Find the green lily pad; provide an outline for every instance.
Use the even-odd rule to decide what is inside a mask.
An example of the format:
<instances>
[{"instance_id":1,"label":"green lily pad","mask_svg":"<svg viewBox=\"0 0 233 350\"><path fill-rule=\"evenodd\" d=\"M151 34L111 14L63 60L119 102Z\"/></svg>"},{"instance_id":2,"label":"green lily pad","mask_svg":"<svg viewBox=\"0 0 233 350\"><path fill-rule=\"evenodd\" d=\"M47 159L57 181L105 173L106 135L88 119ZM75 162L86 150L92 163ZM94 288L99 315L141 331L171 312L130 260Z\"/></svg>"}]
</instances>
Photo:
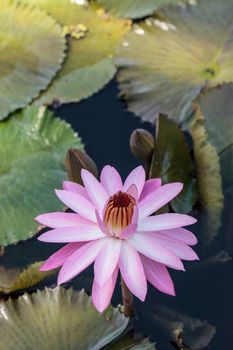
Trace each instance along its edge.
<instances>
[{"instance_id":1,"label":"green lily pad","mask_svg":"<svg viewBox=\"0 0 233 350\"><path fill-rule=\"evenodd\" d=\"M171 3L177 4L180 0L143 0L145 1L137 0L97 0L97 2L104 7L112 14L115 16L125 18L133 18L131 19L141 18L152 14L161 7L168 4L173 4Z\"/></svg>"},{"instance_id":2,"label":"green lily pad","mask_svg":"<svg viewBox=\"0 0 233 350\"><path fill-rule=\"evenodd\" d=\"M192 134L194 145L194 151L198 181L198 186L202 201L203 201L204 205L210 208L218 208L223 206L222 180L221 176L220 161L218 153L216 149L209 141L208 137L208 133L206 130L205 120L199 109L196 112L196 113L192 127Z\"/></svg>"},{"instance_id":3,"label":"green lily pad","mask_svg":"<svg viewBox=\"0 0 233 350\"><path fill-rule=\"evenodd\" d=\"M123 336L118 340L109 346L105 347L106 350L155 350L154 344L151 343L148 338L147 338L140 336L135 336L132 332Z\"/></svg>"},{"instance_id":4,"label":"green lily pad","mask_svg":"<svg viewBox=\"0 0 233 350\"><path fill-rule=\"evenodd\" d=\"M66 175L64 168L64 159L67 149L70 147L83 148L82 144L76 133L71 129L70 125L59 119L54 117L54 114L43 107L39 109L36 107L28 107L0 124L0 157L1 161L0 168L0 220L1 224L0 233L0 245L5 245L29 238L38 230L38 224L32 219L40 213L60 210L63 208L61 204L54 194L54 188L59 188Z\"/></svg>"},{"instance_id":5,"label":"green lily pad","mask_svg":"<svg viewBox=\"0 0 233 350\"><path fill-rule=\"evenodd\" d=\"M0 314L0 349L15 350L17 343L17 350L23 350L27 349L34 350L40 349L49 350L53 349L60 350L68 349L71 350L96 350L100 349L120 335L124 330L128 323L128 319L116 309L110 307L102 314L98 313L92 304L91 298L86 295L84 291L77 292L72 289L67 290L58 287L54 289L46 289L30 295L26 294L16 300L9 299L6 303L1 303Z\"/></svg>"},{"instance_id":6,"label":"green lily pad","mask_svg":"<svg viewBox=\"0 0 233 350\"><path fill-rule=\"evenodd\" d=\"M116 71L115 67L112 62L112 55L114 54L116 46L120 43L123 38L125 33L130 29L130 22L125 20L116 19L104 13L105 12L95 5L79 5L69 0L60 0L58 5L56 0L27 0L28 2L36 4L51 15L64 26L64 33L68 34L68 48L67 57L62 69L56 77L50 86L35 103L38 104L50 104L54 101L61 103L75 102L88 97L102 88L114 75Z\"/></svg>"},{"instance_id":7,"label":"green lily pad","mask_svg":"<svg viewBox=\"0 0 233 350\"><path fill-rule=\"evenodd\" d=\"M127 101L128 109L143 119L151 122L155 121L159 113L166 113L168 117L180 122L186 121L191 109L191 103L204 86L215 86L221 83L233 81L233 45L231 40L233 24L233 2L229 0L222 2L215 0L200 0L194 5L167 6L158 11L158 15L135 25L133 30L127 35L123 43L119 48L115 60L116 65L120 70L117 78L119 82L121 94Z\"/></svg>"},{"instance_id":8,"label":"green lily pad","mask_svg":"<svg viewBox=\"0 0 233 350\"><path fill-rule=\"evenodd\" d=\"M18 1L3 0L0 4L0 107L0 119L4 118L10 113L20 108L24 107L39 95L40 91L45 89L59 69L64 58L65 42L65 38L61 36L61 27L55 20L43 11L31 5L25 5Z\"/></svg>"},{"instance_id":9,"label":"green lily pad","mask_svg":"<svg viewBox=\"0 0 233 350\"><path fill-rule=\"evenodd\" d=\"M194 149L194 154L196 166L198 190L199 194L199 199L202 204L203 210L199 222L201 228L202 236L199 238L206 244L210 244L216 236L221 225L221 216L223 208L224 194L223 196L220 162L219 156L215 147L209 142L204 119L198 106L196 112L191 131L193 139Z\"/></svg>"},{"instance_id":10,"label":"green lily pad","mask_svg":"<svg viewBox=\"0 0 233 350\"><path fill-rule=\"evenodd\" d=\"M198 98L196 102L201 112L204 117L205 124L208 135L208 139L211 144L216 148L218 153L223 152L225 148L229 147L229 145L233 144L233 123L232 125L233 117L233 84L224 84L224 85L208 90L202 93Z\"/></svg>"},{"instance_id":11,"label":"green lily pad","mask_svg":"<svg viewBox=\"0 0 233 350\"><path fill-rule=\"evenodd\" d=\"M47 278L54 274L54 271L46 271L40 272L39 269L43 262L37 262L30 265L26 268L22 270L21 268L12 268L8 269L0 265L0 293L7 294L30 288L38 284L43 281Z\"/></svg>"},{"instance_id":12,"label":"green lily pad","mask_svg":"<svg viewBox=\"0 0 233 350\"><path fill-rule=\"evenodd\" d=\"M163 183L176 182L176 181L181 182L185 185L181 194L176 199L172 201L171 205L174 211L185 213L190 212L197 198L197 193L196 184L193 178L193 167L189 149L182 131L175 122L167 119L167 117L160 115L157 121L156 127L155 144L150 170L150 178L161 177Z\"/></svg>"}]
</instances>

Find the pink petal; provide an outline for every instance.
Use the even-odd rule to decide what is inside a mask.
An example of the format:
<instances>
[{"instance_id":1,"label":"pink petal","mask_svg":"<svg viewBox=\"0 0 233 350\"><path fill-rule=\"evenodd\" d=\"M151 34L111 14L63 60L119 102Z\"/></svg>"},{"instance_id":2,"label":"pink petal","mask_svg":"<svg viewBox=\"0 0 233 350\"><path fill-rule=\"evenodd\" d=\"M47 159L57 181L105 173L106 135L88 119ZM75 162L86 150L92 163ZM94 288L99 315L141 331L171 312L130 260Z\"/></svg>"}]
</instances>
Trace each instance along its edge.
<instances>
[{"instance_id":1,"label":"pink petal","mask_svg":"<svg viewBox=\"0 0 233 350\"><path fill-rule=\"evenodd\" d=\"M109 234L111 233L109 233L107 228L103 222L97 210L95 211L98 225L101 231L106 235L112 236Z\"/></svg>"},{"instance_id":2,"label":"pink petal","mask_svg":"<svg viewBox=\"0 0 233 350\"><path fill-rule=\"evenodd\" d=\"M65 190L69 191L74 192L81 195L86 198L89 199L88 195L85 188L81 185L77 183L69 181L63 181L63 190Z\"/></svg>"},{"instance_id":3,"label":"pink petal","mask_svg":"<svg viewBox=\"0 0 233 350\"><path fill-rule=\"evenodd\" d=\"M95 262L94 266L95 282L102 288L104 287L111 277L118 263L121 250L121 240L119 239L111 238L109 237L106 241L103 247L97 256Z\"/></svg>"},{"instance_id":4,"label":"pink petal","mask_svg":"<svg viewBox=\"0 0 233 350\"><path fill-rule=\"evenodd\" d=\"M148 233L143 234L141 233L135 233L127 242L137 250L137 251L151 259L178 270L184 270L184 267L182 262L174 253L167 249L163 246Z\"/></svg>"},{"instance_id":5,"label":"pink petal","mask_svg":"<svg viewBox=\"0 0 233 350\"><path fill-rule=\"evenodd\" d=\"M121 253L119 261L119 265L121 273L126 285L132 293L136 296L141 300L144 301L146 296L147 290L147 284L142 264L139 255L136 250L127 243L127 241L123 241L122 246Z\"/></svg>"},{"instance_id":6,"label":"pink petal","mask_svg":"<svg viewBox=\"0 0 233 350\"><path fill-rule=\"evenodd\" d=\"M118 192L118 191L122 191L123 186L121 178L119 174L115 168L109 165L108 165L103 168L103 169L100 176L100 181L102 185L108 194L110 196Z\"/></svg>"},{"instance_id":7,"label":"pink petal","mask_svg":"<svg viewBox=\"0 0 233 350\"><path fill-rule=\"evenodd\" d=\"M35 220L41 224L52 228L62 227L75 226L79 224L84 220L87 220L82 218L77 214L73 213L55 212L50 212L52 213L43 214L36 217Z\"/></svg>"},{"instance_id":8,"label":"pink petal","mask_svg":"<svg viewBox=\"0 0 233 350\"><path fill-rule=\"evenodd\" d=\"M40 268L39 270L41 271L45 271L50 270L57 268L61 266L65 263L66 259L76 251L82 246L86 243L82 243L78 242L80 243L70 243L66 245L56 252L50 256Z\"/></svg>"},{"instance_id":9,"label":"pink petal","mask_svg":"<svg viewBox=\"0 0 233 350\"><path fill-rule=\"evenodd\" d=\"M154 191L161 186L161 179L159 178L155 178L157 179L151 179L146 181L145 183L139 199L140 201L146 197L148 195Z\"/></svg>"},{"instance_id":10,"label":"pink petal","mask_svg":"<svg viewBox=\"0 0 233 350\"><path fill-rule=\"evenodd\" d=\"M106 238L102 238L104 239L95 240L97 241L87 243L80 248L69 257L64 264L59 273L58 278L58 285L65 283L75 277L91 264L92 264L99 252L102 248L106 240Z\"/></svg>"},{"instance_id":11,"label":"pink petal","mask_svg":"<svg viewBox=\"0 0 233 350\"><path fill-rule=\"evenodd\" d=\"M170 183L162 186L157 189L150 194L148 195L138 203L139 212L139 216L140 220L150 215L168 203L180 193L184 185L178 182L176 183Z\"/></svg>"},{"instance_id":12,"label":"pink petal","mask_svg":"<svg viewBox=\"0 0 233 350\"><path fill-rule=\"evenodd\" d=\"M141 192L143 188L145 181L145 172L143 167L141 166L139 166L133 170L128 176L125 181L124 186L124 191L126 192L129 188L131 185L135 184L137 188L138 192L138 196L140 197Z\"/></svg>"},{"instance_id":13,"label":"pink petal","mask_svg":"<svg viewBox=\"0 0 233 350\"><path fill-rule=\"evenodd\" d=\"M39 242L40 241L54 243L63 243L74 242L89 241L98 239L104 237L106 237L104 233L100 231L99 227L96 225L83 225L85 224L74 227L58 228L50 230L44 233L38 237Z\"/></svg>"},{"instance_id":14,"label":"pink petal","mask_svg":"<svg viewBox=\"0 0 233 350\"><path fill-rule=\"evenodd\" d=\"M197 220L194 218L190 216L184 214L168 213L167 214L163 214L155 215L145 218L138 223L138 231L142 231L144 232L161 230L172 229L188 225L194 224Z\"/></svg>"},{"instance_id":15,"label":"pink petal","mask_svg":"<svg viewBox=\"0 0 233 350\"><path fill-rule=\"evenodd\" d=\"M164 265L154 261L146 257L141 255L141 260L143 264L144 269L147 280L156 288L162 292L170 295L175 296L175 294L174 285L170 275L167 269Z\"/></svg>"},{"instance_id":16,"label":"pink petal","mask_svg":"<svg viewBox=\"0 0 233 350\"><path fill-rule=\"evenodd\" d=\"M133 197L137 202L138 200L138 192L137 188L135 184L132 185L128 188L127 193Z\"/></svg>"},{"instance_id":17,"label":"pink petal","mask_svg":"<svg viewBox=\"0 0 233 350\"><path fill-rule=\"evenodd\" d=\"M98 311L101 313L109 306L113 293L116 283L119 268L117 266L113 274L110 279L107 283L103 288L100 288L94 279L92 290L92 299L93 303Z\"/></svg>"},{"instance_id":18,"label":"pink petal","mask_svg":"<svg viewBox=\"0 0 233 350\"><path fill-rule=\"evenodd\" d=\"M163 233L156 232L154 233L147 233L148 236L152 238L155 242L155 244L160 244L165 248L166 248L180 258L186 260L199 260L198 256L197 255L193 250L192 248L182 242L175 239L162 234Z\"/></svg>"},{"instance_id":19,"label":"pink petal","mask_svg":"<svg viewBox=\"0 0 233 350\"><path fill-rule=\"evenodd\" d=\"M90 201L81 195L78 194L70 191L60 190L55 190L57 196L64 204L77 213L81 216L89 220L96 222L95 208L94 207Z\"/></svg>"},{"instance_id":20,"label":"pink petal","mask_svg":"<svg viewBox=\"0 0 233 350\"><path fill-rule=\"evenodd\" d=\"M132 218L132 222L133 224L137 224L138 223L139 213L138 206L135 206L134 211Z\"/></svg>"},{"instance_id":21,"label":"pink petal","mask_svg":"<svg viewBox=\"0 0 233 350\"><path fill-rule=\"evenodd\" d=\"M120 237L122 239L127 239L131 237L135 232L137 228L137 225L135 224L131 224L128 226L121 232Z\"/></svg>"},{"instance_id":22,"label":"pink petal","mask_svg":"<svg viewBox=\"0 0 233 350\"><path fill-rule=\"evenodd\" d=\"M88 171L84 169L82 169L81 174L82 179L89 197L95 207L99 212L102 215L105 204L107 201L109 197L107 193L103 187L99 182L94 175L93 175Z\"/></svg>"},{"instance_id":23,"label":"pink petal","mask_svg":"<svg viewBox=\"0 0 233 350\"><path fill-rule=\"evenodd\" d=\"M190 231L186 229L182 228L177 228L175 229L165 230L159 231L163 234L170 237L180 241L186 244L191 245L196 245L197 243L197 239L194 234Z\"/></svg>"}]
</instances>

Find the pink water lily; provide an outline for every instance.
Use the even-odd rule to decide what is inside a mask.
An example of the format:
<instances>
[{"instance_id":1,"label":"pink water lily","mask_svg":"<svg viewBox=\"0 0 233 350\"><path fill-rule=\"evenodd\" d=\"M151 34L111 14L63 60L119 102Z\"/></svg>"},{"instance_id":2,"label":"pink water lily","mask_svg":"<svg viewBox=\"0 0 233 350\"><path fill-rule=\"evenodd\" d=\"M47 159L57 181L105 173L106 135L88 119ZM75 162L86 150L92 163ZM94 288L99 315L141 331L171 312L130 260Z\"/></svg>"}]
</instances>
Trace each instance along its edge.
<instances>
[{"instance_id":1,"label":"pink water lily","mask_svg":"<svg viewBox=\"0 0 233 350\"><path fill-rule=\"evenodd\" d=\"M116 282L119 269L126 285L135 296L144 302L147 292L147 280L158 290L171 295L175 295L173 282L166 267L181 270L185 270L181 259L188 260L199 259L190 246L197 244L196 237L188 230L182 227L196 222L195 218L183 214L171 213L151 215L169 202L181 192L183 185L177 182L162 185L160 179L152 179L145 182L145 171L140 165L131 172L123 183L119 174L112 166L105 166L101 172L100 183L88 170L82 170L82 178L84 186L68 181L63 182L63 190L56 190L56 194L63 203L75 212L69 213L56 212L39 215L36 219L39 223L51 227L52 229L40 235L38 239L45 242L68 243L48 259L40 269L43 271L61 267L58 277L58 285L67 282L76 276L94 262L94 278L92 294L93 303L101 313L109 305Z\"/></svg>"}]
</instances>

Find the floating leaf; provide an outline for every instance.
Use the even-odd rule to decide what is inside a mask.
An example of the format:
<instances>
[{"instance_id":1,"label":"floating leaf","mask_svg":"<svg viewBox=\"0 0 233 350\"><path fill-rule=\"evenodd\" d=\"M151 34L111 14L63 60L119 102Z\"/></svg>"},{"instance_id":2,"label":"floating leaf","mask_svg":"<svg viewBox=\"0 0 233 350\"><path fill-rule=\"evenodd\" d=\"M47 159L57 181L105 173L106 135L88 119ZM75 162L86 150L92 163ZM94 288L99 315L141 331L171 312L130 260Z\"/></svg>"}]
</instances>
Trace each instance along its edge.
<instances>
[{"instance_id":1,"label":"floating leaf","mask_svg":"<svg viewBox=\"0 0 233 350\"><path fill-rule=\"evenodd\" d=\"M18 1L2 0L0 3L0 107L0 119L5 118L9 113L27 105L32 99L38 96L40 91L46 88L55 74L59 69L64 58L65 40L61 35L61 28L55 21L43 11L33 6L23 4Z\"/></svg>"},{"instance_id":2,"label":"floating leaf","mask_svg":"<svg viewBox=\"0 0 233 350\"><path fill-rule=\"evenodd\" d=\"M46 289L30 295L26 294L16 300L10 300L0 305L0 349L15 350L16 344L18 350L23 350L28 349L35 350L39 349L50 350L52 349L61 350L67 349L72 350L97 350L109 343L122 333L128 324L128 319L123 316L118 310L110 307L102 314L98 313L92 305L91 298L86 295L84 291L78 292L71 289L67 290L59 287L55 289Z\"/></svg>"},{"instance_id":3,"label":"floating leaf","mask_svg":"<svg viewBox=\"0 0 233 350\"><path fill-rule=\"evenodd\" d=\"M224 85L208 90L200 95L195 104L201 115L206 129L206 134L208 138L208 142L215 148L219 156L221 168L221 172L223 181L223 189L226 193L232 185L233 187L233 122L232 124L233 116L233 84L224 84ZM220 165L219 170L220 172Z\"/></svg>"},{"instance_id":4,"label":"floating leaf","mask_svg":"<svg viewBox=\"0 0 233 350\"><path fill-rule=\"evenodd\" d=\"M39 214L45 212L54 211L62 209L61 205L54 194L54 188L61 186L61 183L65 176L64 165L64 159L66 152L69 147L73 147L82 148L80 140L68 124L58 118L54 118L54 114L44 108L28 107L0 124L0 157L1 161L0 168L0 220L1 224L0 237L0 244L5 245L25 239L32 236L37 231L37 225L33 218Z\"/></svg>"},{"instance_id":5,"label":"floating leaf","mask_svg":"<svg viewBox=\"0 0 233 350\"><path fill-rule=\"evenodd\" d=\"M208 140L208 135L206 131L204 118L199 109L196 113L192 128L192 135L194 143L194 152L195 156L197 173L198 177L198 185L202 200L207 207L214 208L221 208L223 204L222 182L221 178L219 157L215 148L211 144Z\"/></svg>"},{"instance_id":6,"label":"floating leaf","mask_svg":"<svg viewBox=\"0 0 233 350\"><path fill-rule=\"evenodd\" d=\"M233 84L226 84L206 91L201 94L197 100L196 103L200 109L201 112L204 117L205 124L208 135L208 139L211 144L217 149L218 153L222 152L225 148L232 144L233 144L233 103L232 99L233 95Z\"/></svg>"},{"instance_id":7,"label":"floating leaf","mask_svg":"<svg viewBox=\"0 0 233 350\"><path fill-rule=\"evenodd\" d=\"M0 266L0 293L8 294L9 293L15 292L20 290L24 290L32 287L43 281L55 272L53 271L40 272L39 269L43 262L37 262L30 265L22 271L20 268L12 268L8 269Z\"/></svg>"},{"instance_id":8,"label":"floating leaf","mask_svg":"<svg viewBox=\"0 0 233 350\"><path fill-rule=\"evenodd\" d=\"M176 182L176 181L184 183L184 188L180 195L170 204L175 211L186 213L190 212L197 198L196 185L193 178L192 169L192 160L190 156L189 149L183 133L176 124L176 123L168 119L164 116L160 115L157 121L156 130L154 151L150 171L150 178L161 177L163 183Z\"/></svg>"},{"instance_id":9,"label":"floating leaf","mask_svg":"<svg viewBox=\"0 0 233 350\"><path fill-rule=\"evenodd\" d=\"M127 35L117 54L115 61L120 71L118 75L118 80L120 84L121 95L128 101L128 109L138 115L144 120L154 122L160 112L165 113L176 121L184 122L191 108L191 103L204 86L215 86L221 83L233 81L233 68L232 64L233 56L232 34L233 22L233 0L227 0L223 3L216 0L199 0L196 5L168 6L160 10L157 17L150 18L139 24L134 26L134 30Z\"/></svg>"},{"instance_id":10,"label":"floating leaf","mask_svg":"<svg viewBox=\"0 0 233 350\"><path fill-rule=\"evenodd\" d=\"M125 335L111 345L106 347L105 349L108 350L155 350L154 344L150 343L149 339L141 336L135 336L131 333L129 333Z\"/></svg>"},{"instance_id":11,"label":"floating leaf","mask_svg":"<svg viewBox=\"0 0 233 350\"><path fill-rule=\"evenodd\" d=\"M199 96L194 105L196 109L196 114L194 123L192 129L192 134L194 141L194 148L197 167L198 179L198 185L201 198L204 204L205 210L201 223L205 226L204 233L209 236L208 241L211 241L216 235L221 224L221 218L223 207L223 199L225 203L225 211L231 204L229 198L233 199L233 127L232 123L233 111L233 104L232 100L233 92L233 84L227 84L220 87L208 90Z\"/></svg>"},{"instance_id":12,"label":"floating leaf","mask_svg":"<svg viewBox=\"0 0 233 350\"><path fill-rule=\"evenodd\" d=\"M198 189L203 208L202 214L199 221L203 234L201 238L205 244L205 245L211 243L217 234L221 224L221 215L223 207L223 201L222 182L219 157L215 148L210 143L208 140L208 135L206 131L204 119L199 109L197 109L192 128L192 134L194 146L194 153L196 165Z\"/></svg>"},{"instance_id":13,"label":"floating leaf","mask_svg":"<svg viewBox=\"0 0 233 350\"><path fill-rule=\"evenodd\" d=\"M112 56L115 51L116 46L120 43L125 33L130 29L130 22L123 20L113 18L105 13L94 5L78 5L68 0L60 0L58 7L57 0L27 0L28 2L36 4L46 11L59 21L64 27L67 34L67 28L76 28L76 32L72 34L72 29L68 39L68 52L67 57L62 69L51 84L48 90L43 93L36 104L49 104L56 100L60 103L75 102L88 97L102 88L114 75L116 70L112 62ZM77 39L77 28L83 28L83 35Z\"/></svg>"},{"instance_id":14,"label":"floating leaf","mask_svg":"<svg viewBox=\"0 0 233 350\"><path fill-rule=\"evenodd\" d=\"M98 3L104 7L112 14L118 17L129 18L135 19L136 18L141 18L152 14L159 8L167 4L172 4L172 3L176 4L180 1L178 0L143 0L145 1L137 0L97 0Z\"/></svg>"}]
</instances>

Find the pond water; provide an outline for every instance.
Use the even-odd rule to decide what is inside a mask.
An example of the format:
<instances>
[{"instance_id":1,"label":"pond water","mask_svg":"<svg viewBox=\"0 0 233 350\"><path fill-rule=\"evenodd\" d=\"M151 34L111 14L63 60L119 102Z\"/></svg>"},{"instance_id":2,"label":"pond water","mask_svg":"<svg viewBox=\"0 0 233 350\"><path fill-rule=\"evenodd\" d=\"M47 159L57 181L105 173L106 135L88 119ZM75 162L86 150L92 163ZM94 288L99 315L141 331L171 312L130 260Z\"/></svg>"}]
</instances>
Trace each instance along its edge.
<instances>
[{"instance_id":1,"label":"pond water","mask_svg":"<svg viewBox=\"0 0 233 350\"><path fill-rule=\"evenodd\" d=\"M233 252L232 200L228 198L222 213L219 229L212 227L212 219L207 223L203 214L196 209L193 214L202 220L191 228L199 239L199 244L194 248L200 257L200 261L189 263L185 261L186 272L171 271L175 284L177 297L173 297L163 294L151 287L148 292L146 303L136 302L137 316L135 324L136 331L150 336L152 341L156 341L158 350L167 350L176 348L169 342L175 333L183 330L184 343L188 346L183 350L211 349L216 350L233 350L233 263L231 256ZM138 162L132 155L129 148L129 137L134 128L143 127L153 132L152 126L141 121L125 110L124 103L117 98L117 84L113 81L104 90L88 99L77 104L64 105L56 110L56 114L70 123L75 130L79 132L86 147L86 151L93 158L100 170L105 164L113 164L124 177ZM25 266L32 262L45 259L61 245L54 244L45 244L33 238L16 246L7 247L4 256L0 258L0 264L10 268L18 266ZM91 267L69 284L79 289L85 287L90 293L93 273ZM121 300L119 282L113 298L113 304L117 305Z\"/></svg>"}]
</instances>

